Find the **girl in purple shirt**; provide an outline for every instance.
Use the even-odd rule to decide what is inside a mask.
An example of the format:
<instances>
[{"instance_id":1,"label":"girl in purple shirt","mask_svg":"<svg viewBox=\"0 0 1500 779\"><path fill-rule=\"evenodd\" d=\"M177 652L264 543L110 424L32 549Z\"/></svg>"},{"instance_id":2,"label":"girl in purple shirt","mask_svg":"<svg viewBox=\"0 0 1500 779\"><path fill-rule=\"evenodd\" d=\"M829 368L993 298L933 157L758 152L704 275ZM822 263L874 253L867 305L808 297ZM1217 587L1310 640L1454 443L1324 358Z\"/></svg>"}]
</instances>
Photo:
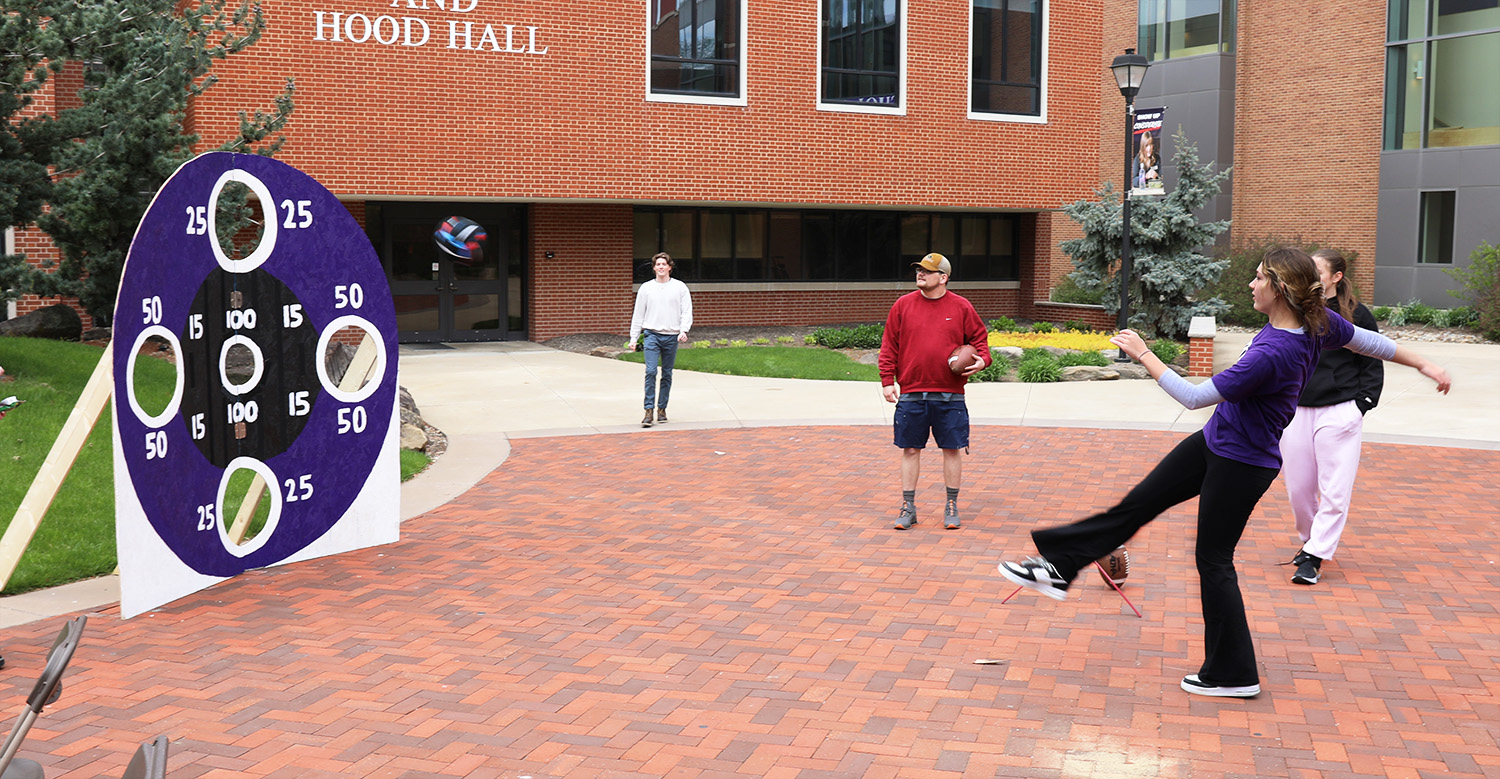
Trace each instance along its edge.
<instances>
[{"instance_id":1,"label":"girl in purple shirt","mask_svg":"<svg viewBox=\"0 0 1500 779\"><path fill-rule=\"evenodd\" d=\"M1267 252L1250 285L1255 309L1270 320L1231 368L1196 386L1166 368L1135 332L1125 329L1110 340L1142 364L1167 393L1190 410L1218 404L1206 427L1183 440L1113 508L1075 523L1032 531L1040 555L1021 562L1003 561L999 572L1012 581L1061 601L1080 570L1114 550L1162 512L1197 495L1199 499L1196 557L1205 630L1205 659L1198 673L1185 676L1180 686L1189 693L1222 697L1254 697L1260 690L1253 645L1232 555L1256 504L1281 467L1280 435L1295 413L1297 401L1323 350L1342 348L1409 366L1435 381L1440 392L1447 393L1452 383L1444 369L1374 332L1358 328L1325 308L1322 287L1314 261L1299 248L1281 247Z\"/></svg>"}]
</instances>

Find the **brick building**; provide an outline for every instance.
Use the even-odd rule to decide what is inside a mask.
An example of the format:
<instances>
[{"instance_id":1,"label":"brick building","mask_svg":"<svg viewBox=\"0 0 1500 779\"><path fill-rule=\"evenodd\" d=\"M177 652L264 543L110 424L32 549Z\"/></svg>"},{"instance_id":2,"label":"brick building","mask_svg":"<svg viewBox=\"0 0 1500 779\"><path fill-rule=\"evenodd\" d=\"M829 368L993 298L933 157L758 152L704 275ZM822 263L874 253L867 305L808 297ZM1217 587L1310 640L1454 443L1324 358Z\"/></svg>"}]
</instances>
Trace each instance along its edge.
<instances>
[{"instance_id":1,"label":"brick building","mask_svg":"<svg viewBox=\"0 0 1500 779\"><path fill-rule=\"evenodd\" d=\"M1099 181L1100 85L1108 79L1098 4L984 0L959 3L836 0L790 4L761 0L650 0L589 6L497 0L388 0L335 3L269 0L267 33L258 44L215 70L221 81L190 117L206 142L236 127L235 110L268 104L288 76L297 78L296 108L279 158L310 174L338 195L365 226L391 278L403 340L545 339L571 332L627 332L635 284L649 278L648 258L658 250L671 251L694 294L696 320L704 325L807 324L879 320L895 297L913 288L909 263L930 250L942 251L954 261L953 288L971 299L983 316L1041 316L1035 304L1071 266L1055 248L1069 222L1055 210L1089 194ZM450 214L472 218L488 231L483 262L455 264L431 244L433 227Z\"/></svg>"},{"instance_id":2,"label":"brick building","mask_svg":"<svg viewBox=\"0 0 1500 779\"><path fill-rule=\"evenodd\" d=\"M1362 298L1383 305L1417 298L1441 308L1460 303L1446 293L1458 285L1444 270L1469 265L1469 253L1483 241L1500 245L1500 88L1500 3L1495 0L1361 0L1352 3L1248 4L1227 0L1144 0L1106 7L1104 49L1138 45L1152 63L1136 105L1167 105L1166 138L1180 126L1198 146L1202 159L1234 164L1231 184L1204 216L1231 220L1234 238L1295 237L1359 251L1353 274ZM1117 94L1105 102L1105 127L1118 126L1109 115L1124 108ZM1174 172L1167 163L1163 171L1170 187Z\"/></svg>"}]
</instances>

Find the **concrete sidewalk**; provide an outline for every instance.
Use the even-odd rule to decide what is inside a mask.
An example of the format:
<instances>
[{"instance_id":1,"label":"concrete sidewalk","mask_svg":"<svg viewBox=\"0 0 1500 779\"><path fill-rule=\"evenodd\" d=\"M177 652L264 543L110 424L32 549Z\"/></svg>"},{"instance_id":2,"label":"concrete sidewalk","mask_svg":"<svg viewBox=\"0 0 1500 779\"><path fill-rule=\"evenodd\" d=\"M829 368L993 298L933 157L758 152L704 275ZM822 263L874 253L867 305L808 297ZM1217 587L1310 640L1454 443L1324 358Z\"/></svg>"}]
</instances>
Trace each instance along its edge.
<instances>
[{"instance_id":1,"label":"concrete sidewalk","mask_svg":"<svg viewBox=\"0 0 1500 779\"><path fill-rule=\"evenodd\" d=\"M432 511L459 497L505 461L513 439L586 434L645 433L690 429L803 425L890 425L892 410L874 383L751 378L679 371L675 373L671 423L644 431L639 425L642 388L640 365L561 351L530 342L401 346L400 383L411 391L426 420L449 436L449 449L432 468L402 486L402 520ZM1385 390L1380 405L1366 417L1365 441L1500 450L1500 345L1421 343L1412 346L1450 371L1455 387L1447 397L1435 392L1432 383L1410 368L1387 363ZM1212 410L1185 411L1149 380L1044 384L970 384L967 393L972 421L977 425L1190 431L1200 428ZM0 599L0 628L19 624L118 602L118 578L111 576ZM1216 365L1219 370L1233 363L1249 339L1249 334L1221 334L1216 343Z\"/></svg>"},{"instance_id":2,"label":"concrete sidewalk","mask_svg":"<svg viewBox=\"0 0 1500 779\"><path fill-rule=\"evenodd\" d=\"M893 411L873 383L752 378L676 371L670 423L644 431L640 428L642 373L640 365L559 351L531 342L402 347L400 380L412 393L426 420L449 435L449 450L431 470L404 485L402 517L417 516L458 496L505 460L511 439L551 436L778 425L890 425ZM1365 441L1500 450L1500 345L1421 343L1410 346L1447 368L1455 388L1445 396L1415 370L1388 362L1381 404L1365 418ZM1152 381L970 384L966 391L972 419L978 425L1191 431L1202 427L1212 410L1187 411L1164 394ZM1232 365L1249 341L1250 334L1221 334L1216 341L1216 371Z\"/></svg>"}]
</instances>

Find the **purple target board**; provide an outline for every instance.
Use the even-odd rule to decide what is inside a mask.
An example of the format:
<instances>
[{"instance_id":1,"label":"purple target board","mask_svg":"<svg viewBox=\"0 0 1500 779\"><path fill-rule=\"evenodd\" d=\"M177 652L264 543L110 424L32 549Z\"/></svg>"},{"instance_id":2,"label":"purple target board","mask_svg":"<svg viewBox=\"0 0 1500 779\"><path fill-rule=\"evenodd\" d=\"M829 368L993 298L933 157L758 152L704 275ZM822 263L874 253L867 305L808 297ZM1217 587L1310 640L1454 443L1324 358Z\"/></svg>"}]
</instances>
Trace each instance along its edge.
<instances>
[{"instance_id":1,"label":"purple target board","mask_svg":"<svg viewBox=\"0 0 1500 779\"><path fill-rule=\"evenodd\" d=\"M217 152L201 155L180 167L157 194L138 227L123 271L115 314L112 346L115 482L122 617L131 617L247 570L397 541L399 529L397 335L392 297L382 265L361 227L332 193L304 173L267 157ZM216 236L228 187L259 200L260 241L244 256L228 256ZM165 343L175 357L176 381L170 401L136 397L135 367ZM260 518L242 538L231 524L253 495L263 495Z\"/></svg>"}]
</instances>

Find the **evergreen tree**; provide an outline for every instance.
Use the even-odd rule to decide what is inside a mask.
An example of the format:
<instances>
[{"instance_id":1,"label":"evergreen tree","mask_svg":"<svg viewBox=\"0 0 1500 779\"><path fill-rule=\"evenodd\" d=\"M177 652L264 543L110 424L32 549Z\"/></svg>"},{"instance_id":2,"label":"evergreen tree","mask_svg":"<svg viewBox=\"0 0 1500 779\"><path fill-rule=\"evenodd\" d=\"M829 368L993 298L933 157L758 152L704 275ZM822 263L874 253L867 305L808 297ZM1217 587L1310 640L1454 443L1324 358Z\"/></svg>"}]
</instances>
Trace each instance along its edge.
<instances>
[{"instance_id":1,"label":"evergreen tree","mask_svg":"<svg viewBox=\"0 0 1500 779\"><path fill-rule=\"evenodd\" d=\"M170 0L20 0L25 10L4 26L2 42L21 46L26 55L6 65L0 98L0 119L17 112L50 71L66 63L84 70L80 105L59 110L52 117L7 124L14 128L0 140L7 145L0 183L17 186L14 206L0 200L0 217L12 226L34 221L59 249L63 260L54 268L32 270L21 256L0 258L0 289L75 297L101 323L109 322L123 264L138 222L162 183L193 154L199 139L183 127L189 101L214 86L213 65L255 44L266 26L260 8L249 0L203 0L186 5ZM217 148L272 155L284 139L261 143L284 126L292 110L290 79L271 112L240 113L239 131ZM37 165L51 166L51 176L37 176ZM42 200L51 208L38 213Z\"/></svg>"},{"instance_id":2,"label":"evergreen tree","mask_svg":"<svg viewBox=\"0 0 1500 779\"><path fill-rule=\"evenodd\" d=\"M1174 137L1178 183L1166 196L1132 198L1132 270L1130 282L1130 326L1148 337L1184 338L1193 316L1221 315L1230 308L1220 297L1194 301L1194 294L1216 281L1228 263L1198 253L1230 226L1228 221L1200 223L1192 212L1206 205L1219 192L1230 171L1213 172L1212 163L1200 164L1197 150L1180 130ZM1119 309L1119 267L1121 246L1122 204L1108 181L1099 189L1097 201L1077 201L1064 207L1064 212L1083 227L1084 237L1060 243L1060 248L1071 257L1077 269L1069 276L1083 290L1104 290L1103 306L1113 316Z\"/></svg>"}]
</instances>

